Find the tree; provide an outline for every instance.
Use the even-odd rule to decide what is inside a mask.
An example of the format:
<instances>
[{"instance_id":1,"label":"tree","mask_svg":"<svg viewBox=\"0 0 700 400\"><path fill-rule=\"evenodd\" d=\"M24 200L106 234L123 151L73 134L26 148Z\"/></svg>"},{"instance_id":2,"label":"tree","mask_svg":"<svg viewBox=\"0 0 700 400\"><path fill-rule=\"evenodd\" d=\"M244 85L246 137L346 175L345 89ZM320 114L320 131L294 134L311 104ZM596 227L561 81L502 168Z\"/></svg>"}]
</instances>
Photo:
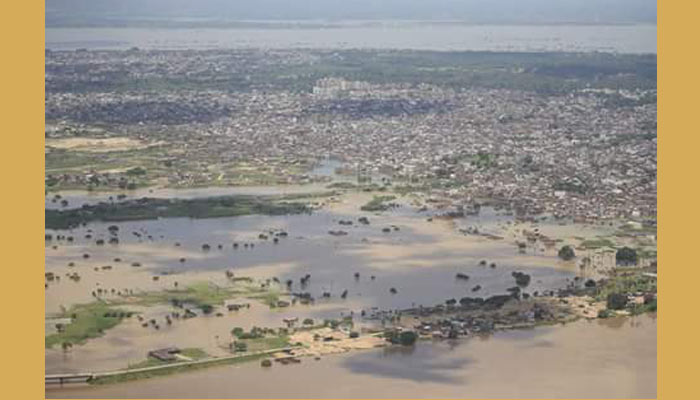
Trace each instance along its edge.
<instances>
[{"instance_id":1,"label":"tree","mask_svg":"<svg viewBox=\"0 0 700 400\"><path fill-rule=\"evenodd\" d=\"M302 323L304 324L302 325L313 325L314 323L313 319L309 318L305 318L307 319L304 319Z\"/></svg>"},{"instance_id":2,"label":"tree","mask_svg":"<svg viewBox=\"0 0 700 400\"><path fill-rule=\"evenodd\" d=\"M628 300L627 296L621 293L610 293L607 298L607 308L613 310L620 310L625 308L627 304Z\"/></svg>"},{"instance_id":3,"label":"tree","mask_svg":"<svg viewBox=\"0 0 700 400\"><path fill-rule=\"evenodd\" d=\"M233 344L234 351L237 352L246 352L248 348L247 343L238 341L235 341Z\"/></svg>"},{"instance_id":4,"label":"tree","mask_svg":"<svg viewBox=\"0 0 700 400\"><path fill-rule=\"evenodd\" d=\"M416 333L412 331L406 331L398 332L392 329L385 332L385 338L393 344L400 344L405 346L409 346L414 344L418 337Z\"/></svg>"},{"instance_id":5,"label":"tree","mask_svg":"<svg viewBox=\"0 0 700 400\"><path fill-rule=\"evenodd\" d=\"M566 261L568 261L576 257L574 250L571 246L567 245L561 248L558 253L558 256L562 259Z\"/></svg>"},{"instance_id":6,"label":"tree","mask_svg":"<svg viewBox=\"0 0 700 400\"><path fill-rule=\"evenodd\" d=\"M398 336L398 340L400 344L406 346L410 346L414 344L417 339L417 335L415 332L411 331L402 331Z\"/></svg>"},{"instance_id":7,"label":"tree","mask_svg":"<svg viewBox=\"0 0 700 400\"><path fill-rule=\"evenodd\" d=\"M528 286L531 280L531 276L525 273L517 271L513 271L512 274L516 281L516 284L523 287Z\"/></svg>"},{"instance_id":8,"label":"tree","mask_svg":"<svg viewBox=\"0 0 700 400\"><path fill-rule=\"evenodd\" d=\"M126 172L126 175L129 176L135 176L144 175L146 174L146 170L144 168L140 167L135 167L130 169L129 168Z\"/></svg>"},{"instance_id":9,"label":"tree","mask_svg":"<svg viewBox=\"0 0 700 400\"><path fill-rule=\"evenodd\" d=\"M616 265L636 265L638 260L638 256L636 250L628 247L622 247L621 249L617 250L616 255Z\"/></svg>"}]
</instances>

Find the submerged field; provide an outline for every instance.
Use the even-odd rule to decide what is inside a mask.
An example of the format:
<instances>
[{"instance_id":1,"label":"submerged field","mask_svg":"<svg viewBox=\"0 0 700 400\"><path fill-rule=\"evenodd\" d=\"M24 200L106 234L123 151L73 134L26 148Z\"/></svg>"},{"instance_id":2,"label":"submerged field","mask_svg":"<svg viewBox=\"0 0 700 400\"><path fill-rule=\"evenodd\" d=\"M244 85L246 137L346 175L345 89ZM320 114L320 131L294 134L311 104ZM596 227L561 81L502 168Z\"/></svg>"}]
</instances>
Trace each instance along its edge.
<instances>
[{"instance_id":1,"label":"submerged field","mask_svg":"<svg viewBox=\"0 0 700 400\"><path fill-rule=\"evenodd\" d=\"M300 201L314 201L314 207L304 214L238 216L201 219L164 216L158 219L140 218L130 221L88 221L69 229L47 230L46 267L46 306L47 312L46 373L113 370L161 365L145 356L151 350L172 346L195 350L211 358L250 354L288 344L288 326L282 320L295 319L297 328L318 329L350 317L350 328L364 336L381 330L389 320L382 312L440 305L452 298L485 298L506 294L514 283L512 274L523 272L532 277L521 292L530 295L570 287L578 280L603 279L614 266L614 247L649 245L647 236L637 237L622 225L587 225L545 218L538 222L519 222L506 212L485 208L478 216L444 217L438 209L426 208L419 195L346 189L342 192L295 196ZM378 345L381 341L367 345L347 343L316 348L310 354L344 352ZM578 256L569 262L559 258L556 251L566 244L575 247ZM596 301L601 301L618 286L607 285ZM389 204L393 205L367 211L367 204ZM131 374L127 381L159 374ZM540 241L528 239L535 229L542 235ZM169 373L193 369L180 367L163 370ZM121 378L99 379L99 383L119 382ZM620 284L629 293L631 284ZM593 310L584 317L598 317ZM72 201L70 192L63 197Z\"/></svg>"}]
</instances>

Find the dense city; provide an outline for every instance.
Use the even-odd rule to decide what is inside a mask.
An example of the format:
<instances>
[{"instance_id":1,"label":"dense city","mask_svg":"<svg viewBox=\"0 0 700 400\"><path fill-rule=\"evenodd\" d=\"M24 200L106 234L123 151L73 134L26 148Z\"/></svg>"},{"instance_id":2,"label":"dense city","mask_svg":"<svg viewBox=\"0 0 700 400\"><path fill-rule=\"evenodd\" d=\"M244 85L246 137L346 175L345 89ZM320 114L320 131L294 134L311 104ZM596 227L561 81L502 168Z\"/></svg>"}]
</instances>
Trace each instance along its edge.
<instances>
[{"instance_id":1,"label":"dense city","mask_svg":"<svg viewBox=\"0 0 700 400\"><path fill-rule=\"evenodd\" d=\"M129 51L46 52L47 187L126 187L131 179L141 186L163 181L174 187L268 183L305 183L311 178L306 174L318 159L337 158L349 175L384 174L393 185L407 191L432 189L433 195L448 199L457 208L485 202L502 205L521 215L549 214L587 219L627 217L654 219L656 208L656 90L647 77L649 71L627 67L637 57L647 64L649 56L577 56L553 56L552 64L534 65L528 55L510 55L502 60L490 53L455 56L445 69L461 70L460 81L451 73L427 74L424 83L418 71L436 68L440 55L397 52L287 51ZM127 138L140 146L118 161L88 152L78 155L71 165L62 146L69 138ZM383 57L413 60L415 68L380 74L370 65ZM521 76L537 76L531 89L520 84ZM369 66L357 66L357 59L365 57ZM485 68L491 63L498 72Z\"/></svg>"}]
</instances>

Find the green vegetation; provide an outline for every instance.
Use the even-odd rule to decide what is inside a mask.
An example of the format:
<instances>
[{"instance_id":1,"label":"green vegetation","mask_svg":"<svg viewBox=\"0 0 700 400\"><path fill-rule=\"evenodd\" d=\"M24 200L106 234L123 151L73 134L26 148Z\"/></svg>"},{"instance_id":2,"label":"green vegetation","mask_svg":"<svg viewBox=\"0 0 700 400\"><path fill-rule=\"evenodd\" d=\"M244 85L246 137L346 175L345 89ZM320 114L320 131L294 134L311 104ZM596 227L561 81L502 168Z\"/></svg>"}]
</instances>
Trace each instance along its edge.
<instances>
[{"instance_id":1,"label":"green vegetation","mask_svg":"<svg viewBox=\"0 0 700 400\"><path fill-rule=\"evenodd\" d=\"M247 352L248 350L248 346L246 342L240 341L236 341L232 343L232 351L237 352Z\"/></svg>"},{"instance_id":2,"label":"green vegetation","mask_svg":"<svg viewBox=\"0 0 700 400\"><path fill-rule=\"evenodd\" d=\"M627 304L628 300L627 296L624 293L614 292L608 294L606 301L606 306L608 310L621 310L625 308Z\"/></svg>"},{"instance_id":3,"label":"green vegetation","mask_svg":"<svg viewBox=\"0 0 700 400\"><path fill-rule=\"evenodd\" d=\"M258 300L264 304L269 306L271 308L276 308L279 300L280 300L280 292L276 290L271 290L265 293L255 294L247 297L249 298Z\"/></svg>"},{"instance_id":4,"label":"green vegetation","mask_svg":"<svg viewBox=\"0 0 700 400\"><path fill-rule=\"evenodd\" d=\"M153 357L149 357L148 359L138 363L129 365L127 369L136 369L157 366L171 364L182 361L184 360L170 361L163 361ZM197 348L186 348L181 350L179 354L182 356L195 360L205 359L210 356L203 349Z\"/></svg>"},{"instance_id":5,"label":"green vegetation","mask_svg":"<svg viewBox=\"0 0 700 400\"><path fill-rule=\"evenodd\" d=\"M657 282L655 278L644 275L644 270L633 268L618 268L612 272L610 277L598 285L596 289L596 301L606 301L609 295L613 293L656 293L657 289Z\"/></svg>"},{"instance_id":6,"label":"green vegetation","mask_svg":"<svg viewBox=\"0 0 700 400\"><path fill-rule=\"evenodd\" d=\"M50 191L71 190L91 190L108 191L129 190L161 184L167 180L167 186L172 188L193 187L225 187L243 185L273 185L285 183L289 174L301 174L308 171L311 166L307 163L276 158L241 160L231 161L224 157L213 154L206 160L207 168L201 168L202 159L196 156L178 157L181 147L170 131L148 131L149 137L153 138L155 144L126 150L92 151L47 147L45 155L45 188ZM174 178L175 172L187 172L190 178L183 180ZM57 133L55 139L75 137L70 133ZM104 137L93 135L87 137L100 139ZM64 174L72 179L64 180ZM93 175L88 179L87 174Z\"/></svg>"},{"instance_id":7,"label":"green vegetation","mask_svg":"<svg viewBox=\"0 0 700 400\"><path fill-rule=\"evenodd\" d=\"M246 345L246 350L241 350L244 351L255 352L283 348L290 346L289 337L285 335L281 335L277 336L269 336L257 338L249 339L240 339L235 343L242 343Z\"/></svg>"},{"instance_id":8,"label":"green vegetation","mask_svg":"<svg viewBox=\"0 0 700 400\"><path fill-rule=\"evenodd\" d=\"M480 152L471 158L470 164L474 166L479 169L486 169L491 167L495 165L495 155L482 152Z\"/></svg>"},{"instance_id":9,"label":"green vegetation","mask_svg":"<svg viewBox=\"0 0 700 400\"><path fill-rule=\"evenodd\" d=\"M635 304L630 307L629 306L629 310L632 315L637 315L649 312L657 312L657 299L655 298L649 300L642 304Z\"/></svg>"},{"instance_id":10,"label":"green vegetation","mask_svg":"<svg viewBox=\"0 0 700 400\"><path fill-rule=\"evenodd\" d=\"M607 318L615 315L615 311L622 310L627 310L630 314L635 315L647 312L655 312L657 308L657 301L656 297L657 289L657 282L654 277L645 275L645 270L636 268L621 268L619 267L614 270L609 278L599 282L593 290L595 293L594 297L596 301L606 301L606 309L601 311L598 316L601 318ZM644 302L632 302L628 300L633 295L637 296L641 294Z\"/></svg>"},{"instance_id":11,"label":"green vegetation","mask_svg":"<svg viewBox=\"0 0 700 400\"><path fill-rule=\"evenodd\" d=\"M270 90L289 90L297 92L309 92L318 80L328 76L381 84L390 83L428 84L452 88L485 88L525 90L548 94L555 94L587 88L638 89L656 89L657 55L614 54L610 53L514 52L369 50L309 51L314 61L296 63L268 62L251 54L246 67L236 73L200 74L194 79L186 74L171 74L163 76L125 74L96 82L68 80L53 82L48 91L93 92L198 90L249 91L262 88ZM654 99L650 96L633 102L617 98L608 99L611 106L630 107L641 102L649 102ZM122 52L123 56L128 56L130 52ZM118 52L115 57L122 57Z\"/></svg>"},{"instance_id":12,"label":"green vegetation","mask_svg":"<svg viewBox=\"0 0 700 400\"><path fill-rule=\"evenodd\" d=\"M333 330L341 326L351 329L354 327L354 323L352 317L345 317L341 319L324 319L323 324L319 327L331 327Z\"/></svg>"},{"instance_id":13,"label":"green vegetation","mask_svg":"<svg viewBox=\"0 0 700 400\"><path fill-rule=\"evenodd\" d=\"M111 222L153 219L171 217L207 218L227 217L256 214L267 215L274 215L297 214L311 211L304 203L288 201L292 199L301 199L300 195L286 196L241 196L234 196L188 199L166 199L146 198L118 203L102 203L69 210L61 210L45 209L45 225L47 229L68 229L92 221L107 221Z\"/></svg>"},{"instance_id":14,"label":"green vegetation","mask_svg":"<svg viewBox=\"0 0 700 400\"><path fill-rule=\"evenodd\" d=\"M51 348L57 344L61 344L66 348L78 344L82 344L88 339L101 336L105 331L119 324L125 318L131 317L132 313L117 309L101 301L96 302L84 305L76 305L62 315L65 318L71 318L71 323L58 327L58 332L45 337L45 348Z\"/></svg>"},{"instance_id":15,"label":"green vegetation","mask_svg":"<svg viewBox=\"0 0 700 400\"><path fill-rule=\"evenodd\" d=\"M564 181L554 182L553 189L557 191L562 191L574 193L579 194L586 194L589 189L588 185L584 182L578 179L571 181Z\"/></svg>"},{"instance_id":16,"label":"green vegetation","mask_svg":"<svg viewBox=\"0 0 700 400\"><path fill-rule=\"evenodd\" d=\"M395 330L387 330L384 335L387 340L393 344L400 344L406 346L410 346L414 344L419 336L415 332L411 331L405 331L399 332Z\"/></svg>"},{"instance_id":17,"label":"green vegetation","mask_svg":"<svg viewBox=\"0 0 700 400\"><path fill-rule=\"evenodd\" d=\"M571 259L575 258L575 254L574 250L571 246L567 245L565 245L559 250L558 255L560 258L566 261L573 260Z\"/></svg>"},{"instance_id":18,"label":"green vegetation","mask_svg":"<svg viewBox=\"0 0 700 400\"><path fill-rule=\"evenodd\" d=\"M175 363L171 366L147 371L139 371L129 372L122 374L100 377L90 381L91 384L108 384L125 382L173 374L183 372L192 371L215 366L235 364L258 360L267 357L267 354L257 354L243 355L239 357L220 359L214 359L210 362L206 362L195 364L191 364Z\"/></svg>"},{"instance_id":19,"label":"green vegetation","mask_svg":"<svg viewBox=\"0 0 700 400\"><path fill-rule=\"evenodd\" d=\"M45 182L47 187L52 190L91 189L101 189L122 190L152 185L155 178L167 176L169 169L163 164L162 160L170 158L172 149L169 145L154 145L141 147L128 150L121 150L93 152L74 149L46 148L45 157ZM125 171L121 174L116 174L121 178L111 183L106 182L104 178L97 175L79 182L65 182L58 179L61 174L76 174L82 177L86 174L100 171ZM128 187L131 183L132 187Z\"/></svg>"},{"instance_id":20,"label":"green vegetation","mask_svg":"<svg viewBox=\"0 0 700 400\"><path fill-rule=\"evenodd\" d=\"M326 186L326 188L333 189L354 189L358 187L355 183L349 182L335 182Z\"/></svg>"},{"instance_id":21,"label":"green vegetation","mask_svg":"<svg viewBox=\"0 0 700 400\"><path fill-rule=\"evenodd\" d=\"M235 352L244 352L248 351L253 352L264 351L274 349L283 348L290 345L287 331L283 329L277 330L267 328L253 327L248 333L238 326L232 329L231 333L236 339L231 345L231 350Z\"/></svg>"},{"instance_id":22,"label":"green vegetation","mask_svg":"<svg viewBox=\"0 0 700 400\"><path fill-rule=\"evenodd\" d=\"M584 240L580 245L581 248L588 250L597 249L606 247L610 248L614 248L615 244L609 239L605 238L597 238L595 239L590 239Z\"/></svg>"},{"instance_id":23,"label":"green vegetation","mask_svg":"<svg viewBox=\"0 0 700 400\"><path fill-rule=\"evenodd\" d=\"M396 199L396 196L390 195L385 196L374 196L372 200L371 200L360 208L363 211L373 212L384 211L388 210L391 206L385 203Z\"/></svg>"},{"instance_id":24,"label":"green vegetation","mask_svg":"<svg viewBox=\"0 0 700 400\"><path fill-rule=\"evenodd\" d=\"M196 360L197 359L203 359L209 357L208 353L202 349L198 348L186 348L181 350L180 354L183 356Z\"/></svg>"},{"instance_id":25,"label":"green vegetation","mask_svg":"<svg viewBox=\"0 0 700 400\"><path fill-rule=\"evenodd\" d=\"M617 251L615 256L617 265L636 265L638 260L637 251L629 247L623 247Z\"/></svg>"},{"instance_id":26,"label":"green vegetation","mask_svg":"<svg viewBox=\"0 0 700 400\"><path fill-rule=\"evenodd\" d=\"M149 305L158 304L172 304L176 306L180 306L186 304L190 304L201 309L205 313L213 311L214 306L224 304L225 300L240 296L247 296L251 294L259 293L263 290L253 285L237 283L232 287L222 287L205 282L201 282L189 286L183 289L173 289L135 294L126 301L131 304Z\"/></svg>"},{"instance_id":27,"label":"green vegetation","mask_svg":"<svg viewBox=\"0 0 700 400\"><path fill-rule=\"evenodd\" d=\"M144 168L140 167L135 167L130 169L129 169L124 173L129 176L141 176L146 174L146 170Z\"/></svg>"},{"instance_id":28,"label":"green vegetation","mask_svg":"<svg viewBox=\"0 0 700 400\"><path fill-rule=\"evenodd\" d=\"M636 249L638 256L641 259L653 259L657 258L657 251L643 248L640 248Z\"/></svg>"}]
</instances>

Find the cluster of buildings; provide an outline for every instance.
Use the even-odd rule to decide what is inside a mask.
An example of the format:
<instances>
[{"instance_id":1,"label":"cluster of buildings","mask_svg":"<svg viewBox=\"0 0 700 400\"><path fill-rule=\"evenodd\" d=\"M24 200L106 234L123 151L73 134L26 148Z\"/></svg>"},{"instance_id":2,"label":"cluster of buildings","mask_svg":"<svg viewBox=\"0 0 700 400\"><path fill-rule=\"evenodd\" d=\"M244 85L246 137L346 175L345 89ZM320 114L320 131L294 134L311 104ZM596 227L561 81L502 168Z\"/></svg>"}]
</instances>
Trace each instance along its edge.
<instances>
[{"instance_id":1,"label":"cluster of buildings","mask_svg":"<svg viewBox=\"0 0 700 400\"><path fill-rule=\"evenodd\" d=\"M305 171L315 160L330 157L341 160L347 170L390 177L394 185L432 188L432 194L464 207L486 202L498 203L524 216L543 212L582 219L629 218L656 218L656 104L652 102L613 107L607 100L612 93L588 90L555 95L512 89L460 88L401 82L376 83L325 76L318 79L312 88L296 87L296 67L305 63L313 65L313 54L300 51L281 54L273 52L129 52L51 52L46 59L46 114L48 123L109 125L114 134L167 143L158 157L171 160L171 167L159 171L173 185L214 183L228 167L245 163L274 177L276 183L299 183L309 179ZM259 80L251 74L263 74L272 63L287 63L290 76L270 76L269 85L244 83ZM650 95L612 90L614 95L638 98ZM222 81L219 88L211 82Z\"/></svg>"}]
</instances>

